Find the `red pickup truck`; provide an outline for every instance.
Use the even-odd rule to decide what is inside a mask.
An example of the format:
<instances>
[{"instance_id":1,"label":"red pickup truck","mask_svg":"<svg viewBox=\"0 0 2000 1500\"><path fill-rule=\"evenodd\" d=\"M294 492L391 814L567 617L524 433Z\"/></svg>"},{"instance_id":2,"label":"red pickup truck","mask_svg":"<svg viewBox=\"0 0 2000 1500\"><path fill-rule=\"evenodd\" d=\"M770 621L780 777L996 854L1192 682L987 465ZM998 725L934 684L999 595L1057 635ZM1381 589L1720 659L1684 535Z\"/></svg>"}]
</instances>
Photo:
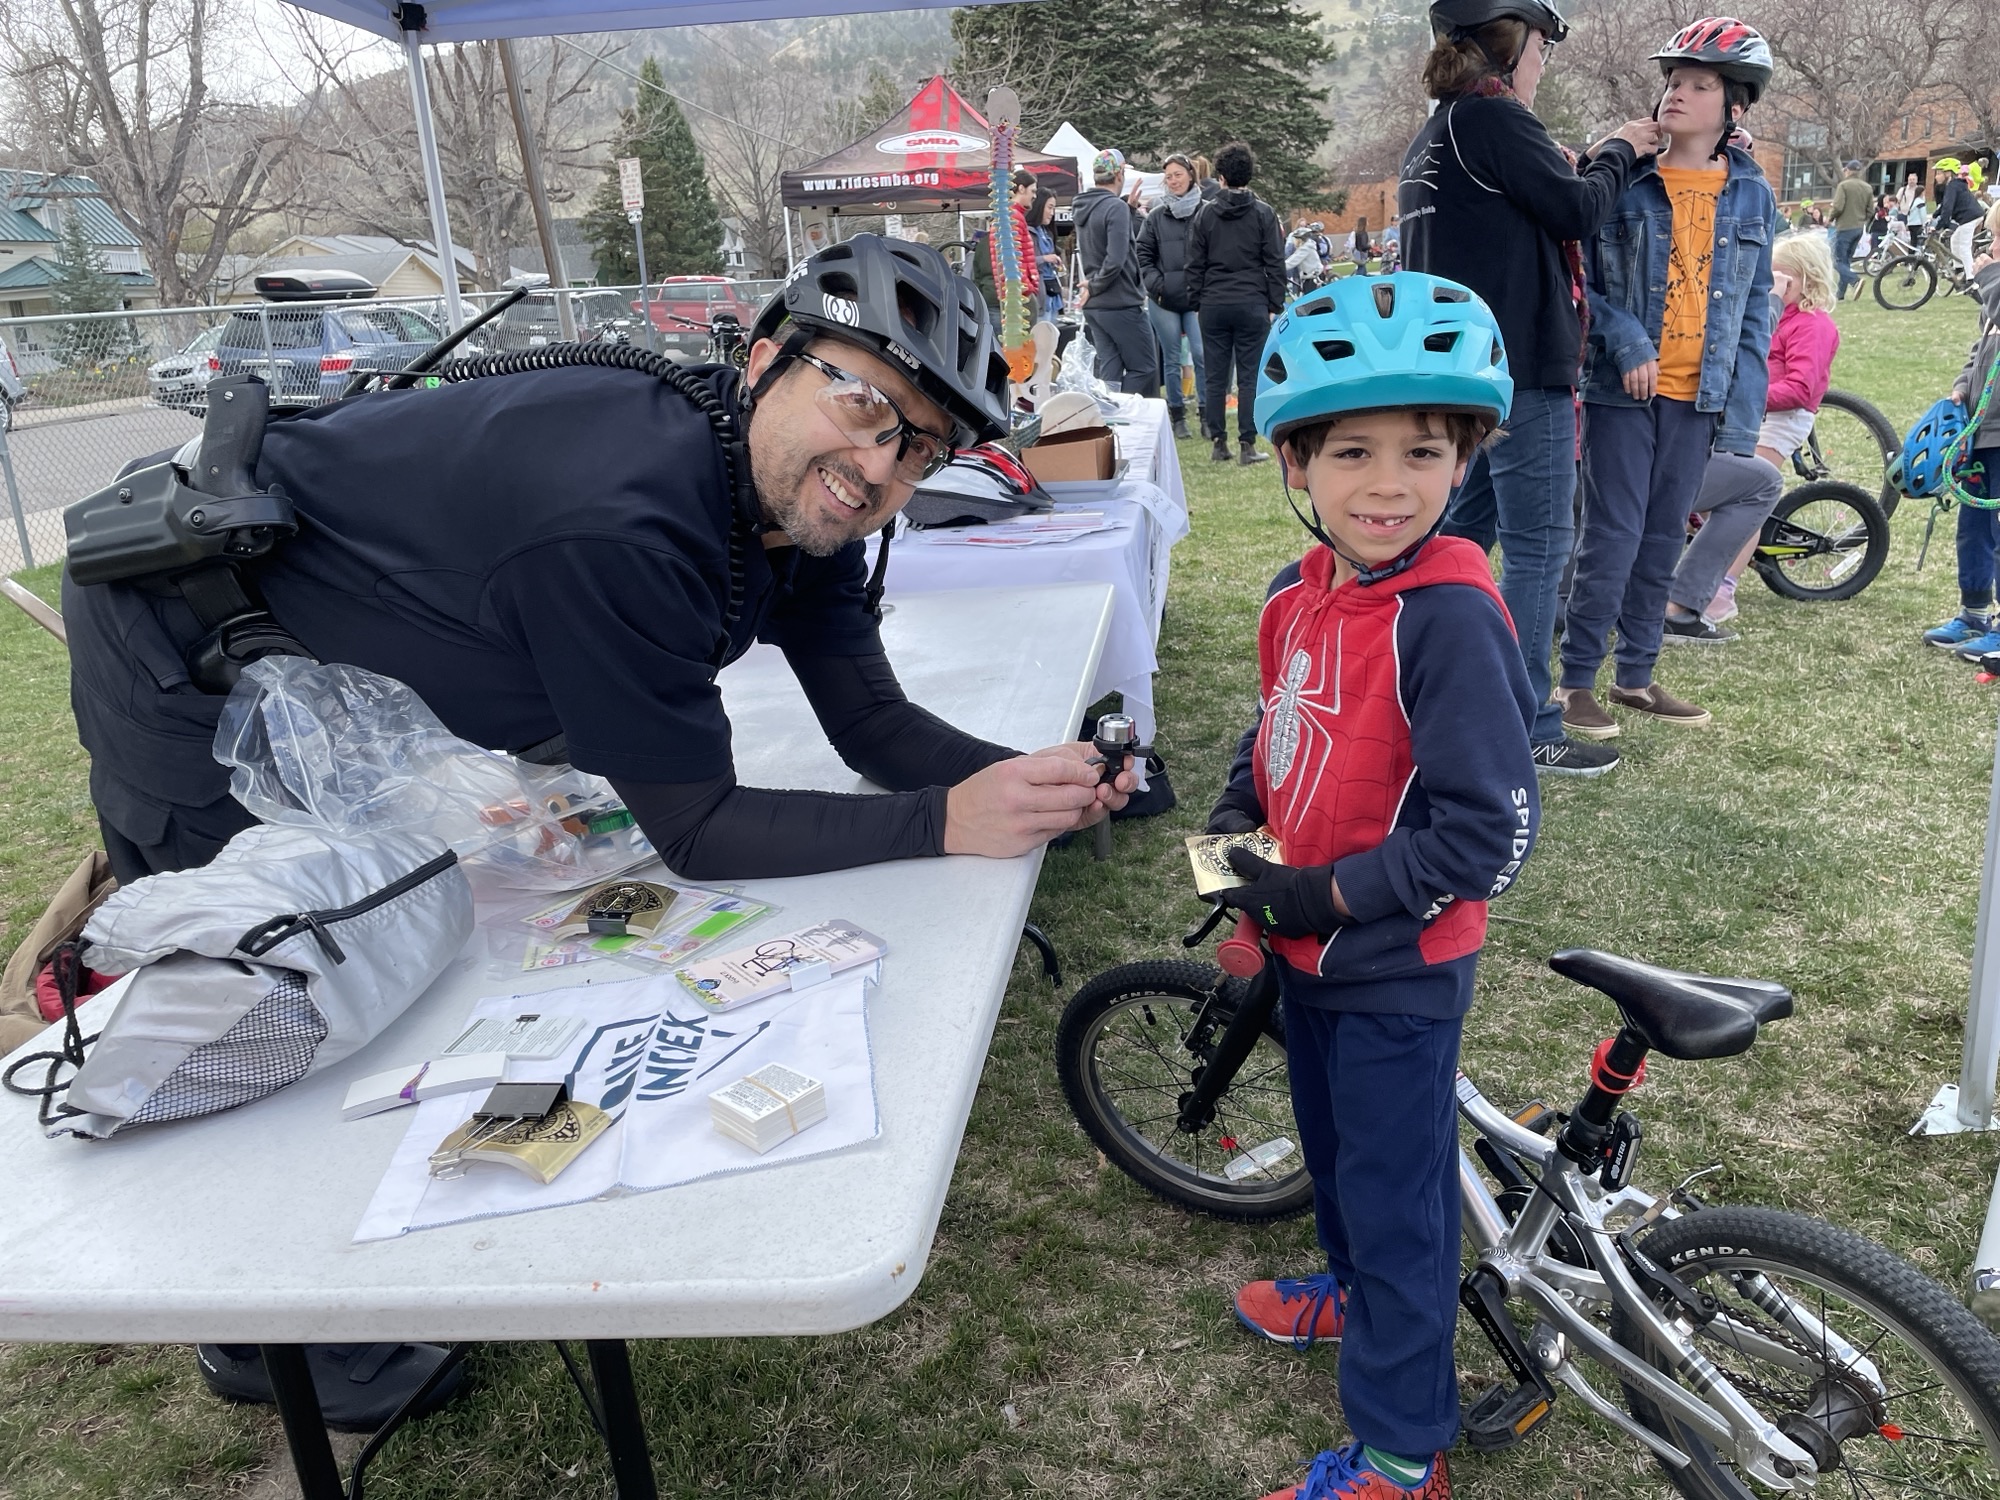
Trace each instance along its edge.
<instances>
[{"instance_id":1,"label":"red pickup truck","mask_svg":"<svg viewBox=\"0 0 2000 1500\"><path fill-rule=\"evenodd\" d=\"M748 295L742 285L726 277L682 276L668 277L648 288L650 312L661 352L686 363L699 363L710 359L708 327L714 314L732 313L747 331L761 307L761 300ZM637 299L631 303L636 314L641 308Z\"/></svg>"}]
</instances>

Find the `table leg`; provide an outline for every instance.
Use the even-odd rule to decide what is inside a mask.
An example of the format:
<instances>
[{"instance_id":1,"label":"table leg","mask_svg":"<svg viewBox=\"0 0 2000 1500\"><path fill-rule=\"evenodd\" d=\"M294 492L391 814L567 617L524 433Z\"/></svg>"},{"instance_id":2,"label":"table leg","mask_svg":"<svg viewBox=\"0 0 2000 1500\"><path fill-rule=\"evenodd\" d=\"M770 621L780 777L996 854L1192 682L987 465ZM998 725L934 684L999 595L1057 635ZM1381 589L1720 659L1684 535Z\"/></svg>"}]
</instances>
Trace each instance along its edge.
<instances>
[{"instance_id":1,"label":"table leg","mask_svg":"<svg viewBox=\"0 0 2000 1500\"><path fill-rule=\"evenodd\" d=\"M604 1424L603 1435L611 1462L618 1500L657 1500L657 1487L646 1442L643 1419L634 1388L628 1349L623 1340L588 1340L587 1350ZM309 1494L305 1500L318 1500Z\"/></svg>"},{"instance_id":2,"label":"table leg","mask_svg":"<svg viewBox=\"0 0 2000 1500\"><path fill-rule=\"evenodd\" d=\"M283 1422L303 1500L344 1500L345 1491L336 1466L312 1376L302 1345L260 1345L275 1401Z\"/></svg>"}]
</instances>

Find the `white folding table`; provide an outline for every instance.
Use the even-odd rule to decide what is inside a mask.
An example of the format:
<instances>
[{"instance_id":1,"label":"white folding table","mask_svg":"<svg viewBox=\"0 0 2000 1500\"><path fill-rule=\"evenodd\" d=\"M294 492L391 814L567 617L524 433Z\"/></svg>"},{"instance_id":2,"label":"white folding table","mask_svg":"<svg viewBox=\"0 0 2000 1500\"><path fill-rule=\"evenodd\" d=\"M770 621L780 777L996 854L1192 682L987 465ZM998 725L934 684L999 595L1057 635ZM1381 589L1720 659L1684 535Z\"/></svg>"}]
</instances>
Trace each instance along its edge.
<instances>
[{"instance_id":1,"label":"white folding table","mask_svg":"<svg viewBox=\"0 0 2000 1500\"><path fill-rule=\"evenodd\" d=\"M887 939L890 953L869 1013L881 1127L878 1139L828 1156L661 1191L353 1244L352 1233L407 1123L395 1113L343 1124L339 1107L348 1084L386 1062L431 1055L455 1034L477 996L631 976L614 964L496 982L470 966L439 981L370 1049L271 1097L226 1115L138 1130L106 1143L43 1139L29 1099L0 1099L0 1204L0 1341L243 1342L264 1346L306 1500L342 1494L300 1343L587 1339L622 1500L655 1494L624 1339L833 1333L875 1321L910 1297L923 1271L1041 862L1040 851L1009 861L954 856L752 884L793 920L847 917ZM1083 713L1112 610L1104 584L911 596L885 619L884 640L909 696L972 733L1031 749L1066 739ZM866 789L832 752L779 654L760 647L722 676L740 776L747 784L850 791Z\"/></svg>"}]
</instances>

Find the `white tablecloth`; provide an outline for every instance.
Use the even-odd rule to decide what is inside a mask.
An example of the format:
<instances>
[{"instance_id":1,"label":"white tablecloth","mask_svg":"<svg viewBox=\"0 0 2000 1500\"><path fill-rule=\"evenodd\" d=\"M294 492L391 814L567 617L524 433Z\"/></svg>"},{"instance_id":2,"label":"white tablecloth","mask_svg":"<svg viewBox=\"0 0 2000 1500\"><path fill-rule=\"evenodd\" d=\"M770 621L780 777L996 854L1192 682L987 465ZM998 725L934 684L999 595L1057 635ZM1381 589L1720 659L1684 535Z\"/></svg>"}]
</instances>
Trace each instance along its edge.
<instances>
[{"instance_id":1,"label":"white tablecloth","mask_svg":"<svg viewBox=\"0 0 2000 1500\"><path fill-rule=\"evenodd\" d=\"M1107 498L1059 503L1059 509L1102 510L1113 528L1067 542L1014 548L965 546L935 541L932 534L902 530L893 544L885 585L888 600L966 589L1017 588L1047 583L1095 581L1110 584L1115 592L1111 627L1090 693L1091 702L1118 691L1143 741L1152 742L1156 728L1152 679L1157 667L1156 644L1167 592L1171 548L1187 531L1186 515L1158 485L1127 478Z\"/></svg>"},{"instance_id":2,"label":"white tablecloth","mask_svg":"<svg viewBox=\"0 0 2000 1500\"><path fill-rule=\"evenodd\" d=\"M969 588L1015 588L1052 582L1101 581L1116 591L1112 625L1091 691L1093 701L1118 691L1143 741L1151 742L1156 730L1152 678L1157 668L1156 646L1167 595L1172 548L1190 530L1185 490L1165 401L1126 395L1108 421L1127 471L1109 498L1071 501L1066 494L1059 508L1103 510L1116 529L1067 543L1008 549L939 545L904 529L894 544L886 581L888 598Z\"/></svg>"},{"instance_id":3,"label":"white tablecloth","mask_svg":"<svg viewBox=\"0 0 2000 1500\"><path fill-rule=\"evenodd\" d=\"M349 1083L385 1065L433 1055L458 1032L477 996L563 986L610 964L498 982L462 968L445 976L369 1048L276 1094L226 1114L140 1129L108 1143L42 1139L31 1100L0 1094L0 1341L290 1342L657 1337L827 1333L863 1325L903 1302L921 1277L1043 855L1007 860L964 857L901 861L832 874L750 883L792 925L840 915L887 939L890 952L869 1009L881 1136L834 1154L656 1192L354 1245L350 1236L406 1126L395 1112L343 1124L339 1107ZM1110 601L1102 585L913 599L884 623L886 645L912 698L984 738L1041 745L1061 738L1080 717ZM832 751L780 655L760 646L720 676L745 783L850 792L863 787Z\"/></svg>"}]
</instances>

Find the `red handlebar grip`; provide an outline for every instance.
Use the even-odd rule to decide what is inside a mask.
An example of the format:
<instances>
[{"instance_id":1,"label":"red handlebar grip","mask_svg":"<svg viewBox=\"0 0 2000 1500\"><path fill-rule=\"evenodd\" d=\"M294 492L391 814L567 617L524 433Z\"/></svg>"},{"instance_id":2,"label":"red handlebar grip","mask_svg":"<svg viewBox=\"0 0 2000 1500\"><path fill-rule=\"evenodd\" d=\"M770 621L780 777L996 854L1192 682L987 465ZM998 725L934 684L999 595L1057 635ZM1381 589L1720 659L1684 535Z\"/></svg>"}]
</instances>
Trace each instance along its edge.
<instances>
[{"instance_id":1,"label":"red handlebar grip","mask_svg":"<svg viewBox=\"0 0 2000 1500\"><path fill-rule=\"evenodd\" d=\"M1255 976L1264 967L1265 957L1260 941L1261 930L1248 915L1239 915L1234 934L1218 946L1218 962L1223 971L1232 976L1245 979Z\"/></svg>"}]
</instances>

